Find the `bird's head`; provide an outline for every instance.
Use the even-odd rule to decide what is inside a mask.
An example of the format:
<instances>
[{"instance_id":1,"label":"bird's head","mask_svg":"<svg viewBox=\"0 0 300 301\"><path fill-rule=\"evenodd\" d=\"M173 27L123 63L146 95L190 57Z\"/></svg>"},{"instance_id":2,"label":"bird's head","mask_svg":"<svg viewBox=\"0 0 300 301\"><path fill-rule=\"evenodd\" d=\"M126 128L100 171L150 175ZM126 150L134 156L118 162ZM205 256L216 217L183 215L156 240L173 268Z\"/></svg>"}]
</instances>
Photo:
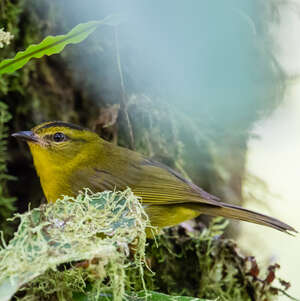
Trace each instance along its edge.
<instances>
[{"instance_id":1,"label":"bird's head","mask_svg":"<svg viewBox=\"0 0 300 301\"><path fill-rule=\"evenodd\" d=\"M16 138L26 141L28 144L33 157L36 168L43 167L47 168L64 166L69 163L75 162L81 159L81 162L87 161L89 156L95 151L95 147L99 147L103 141L95 132L77 125L59 121L53 121L51 122L46 122L35 127L29 131L23 131L11 134Z\"/></svg>"}]
</instances>

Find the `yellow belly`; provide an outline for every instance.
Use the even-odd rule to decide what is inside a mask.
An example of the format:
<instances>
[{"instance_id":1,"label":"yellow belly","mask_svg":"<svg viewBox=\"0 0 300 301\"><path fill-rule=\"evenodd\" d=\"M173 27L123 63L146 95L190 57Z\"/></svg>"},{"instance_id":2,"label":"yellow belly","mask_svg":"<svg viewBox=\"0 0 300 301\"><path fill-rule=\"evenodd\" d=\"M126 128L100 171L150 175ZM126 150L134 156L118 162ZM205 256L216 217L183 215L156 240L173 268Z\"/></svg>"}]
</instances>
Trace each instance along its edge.
<instances>
[{"instance_id":1,"label":"yellow belly","mask_svg":"<svg viewBox=\"0 0 300 301\"><path fill-rule=\"evenodd\" d=\"M184 221L192 219L198 216L201 212L197 210L190 208L186 207L182 204L175 204L173 205L146 205L145 210L149 217L151 222L151 225L157 227L161 228L169 226L173 226L178 224Z\"/></svg>"}]
</instances>

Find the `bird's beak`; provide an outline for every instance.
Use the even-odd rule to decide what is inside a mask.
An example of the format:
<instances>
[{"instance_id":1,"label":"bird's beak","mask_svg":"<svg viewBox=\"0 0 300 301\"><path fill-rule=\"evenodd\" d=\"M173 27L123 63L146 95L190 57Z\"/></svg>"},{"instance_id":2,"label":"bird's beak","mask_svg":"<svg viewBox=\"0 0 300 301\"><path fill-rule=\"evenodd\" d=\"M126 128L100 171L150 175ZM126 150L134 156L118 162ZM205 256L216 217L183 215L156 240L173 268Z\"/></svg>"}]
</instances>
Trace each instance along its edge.
<instances>
[{"instance_id":1,"label":"bird's beak","mask_svg":"<svg viewBox=\"0 0 300 301\"><path fill-rule=\"evenodd\" d=\"M13 133L12 136L18 139L27 141L28 142L39 142L38 136L34 133L31 131L20 131L22 132Z\"/></svg>"}]
</instances>

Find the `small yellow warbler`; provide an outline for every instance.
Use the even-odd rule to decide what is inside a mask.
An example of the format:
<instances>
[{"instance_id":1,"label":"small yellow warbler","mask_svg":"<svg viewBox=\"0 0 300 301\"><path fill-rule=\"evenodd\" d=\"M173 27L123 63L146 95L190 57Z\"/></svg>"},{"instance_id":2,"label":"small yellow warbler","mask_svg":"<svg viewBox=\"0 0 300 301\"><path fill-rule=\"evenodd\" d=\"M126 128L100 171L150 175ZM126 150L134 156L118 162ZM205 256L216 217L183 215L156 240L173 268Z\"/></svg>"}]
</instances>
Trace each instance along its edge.
<instances>
[{"instance_id":1,"label":"small yellow warbler","mask_svg":"<svg viewBox=\"0 0 300 301\"><path fill-rule=\"evenodd\" d=\"M35 167L39 176L43 190L48 202L54 202L63 195L75 196L83 188L88 187L94 192L109 190L123 190L129 186L135 194L140 197L143 204L153 226L163 227L175 225L189 219L194 218L201 214L206 214L214 216L221 216L246 221L271 227L284 232L292 231L297 232L294 228L274 218L233 205L220 202L219 198L209 194L175 171L163 164L147 158L140 154L112 144L103 140L94 132L76 125L58 121L44 123L35 127L30 131L24 131L13 134L14 137L25 140L29 145L33 158Z\"/></svg>"}]
</instances>

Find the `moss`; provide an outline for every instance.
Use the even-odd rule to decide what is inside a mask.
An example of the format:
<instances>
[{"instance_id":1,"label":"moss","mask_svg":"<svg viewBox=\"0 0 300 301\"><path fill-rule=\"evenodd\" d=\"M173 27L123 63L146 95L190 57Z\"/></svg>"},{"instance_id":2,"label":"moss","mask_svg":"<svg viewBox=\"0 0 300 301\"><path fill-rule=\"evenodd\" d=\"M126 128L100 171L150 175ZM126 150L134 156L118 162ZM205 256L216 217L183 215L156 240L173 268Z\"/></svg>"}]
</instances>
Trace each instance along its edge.
<instances>
[{"instance_id":1,"label":"moss","mask_svg":"<svg viewBox=\"0 0 300 301\"><path fill-rule=\"evenodd\" d=\"M276 278L276 270L280 267L277 264L266 267L259 267L254 257L246 257L242 255L234 241L223 238L223 233L228 223L221 218L216 218L211 223L209 228L195 229L188 231L182 227L177 227L164 231L164 235L157 237L156 241L150 242L146 249L147 261L153 273L145 272L145 280L148 289L157 291L172 295L178 295L191 296L216 300L232 301L275 300L279 294L287 295L286 291L290 285L289 283L279 279L280 284L279 288L274 286L274 281Z\"/></svg>"},{"instance_id":2,"label":"moss","mask_svg":"<svg viewBox=\"0 0 300 301\"><path fill-rule=\"evenodd\" d=\"M129 189L123 192L106 192L93 194L87 190L80 193L76 199L65 197L51 205L45 205L23 214L15 215L21 220L18 230L9 244L0 250L0 289L10 281L11 286L21 290L18 295L21 300L44 300L55 296L57 300L68 300L73 293L85 291L86 295L98 295L104 291L108 291L113 295L115 300L121 300L125 295L125 288L130 286L127 280L125 270L134 270L142 277L145 243L146 239L145 228L148 224L148 219L137 199Z\"/></svg>"}]
</instances>

